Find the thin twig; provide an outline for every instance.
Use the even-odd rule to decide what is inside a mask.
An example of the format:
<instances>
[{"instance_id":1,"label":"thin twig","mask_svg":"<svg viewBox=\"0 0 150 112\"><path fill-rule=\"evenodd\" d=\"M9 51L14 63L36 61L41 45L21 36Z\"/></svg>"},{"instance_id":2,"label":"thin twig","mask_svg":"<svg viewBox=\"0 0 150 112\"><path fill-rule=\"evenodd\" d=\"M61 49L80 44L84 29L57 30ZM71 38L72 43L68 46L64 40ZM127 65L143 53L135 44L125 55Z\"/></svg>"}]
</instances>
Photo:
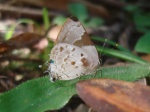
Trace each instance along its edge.
<instances>
[{"instance_id":1,"label":"thin twig","mask_svg":"<svg viewBox=\"0 0 150 112\"><path fill-rule=\"evenodd\" d=\"M42 10L29 8L14 6L7 5L1 4L0 5L0 11L2 11L7 12L5 11L13 12L21 14L34 15L38 16L42 16L43 14L42 15ZM48 12L49 16L56 16L61 14L54 12L49 12L49 14Z\"/></svg>"}]
</instances>

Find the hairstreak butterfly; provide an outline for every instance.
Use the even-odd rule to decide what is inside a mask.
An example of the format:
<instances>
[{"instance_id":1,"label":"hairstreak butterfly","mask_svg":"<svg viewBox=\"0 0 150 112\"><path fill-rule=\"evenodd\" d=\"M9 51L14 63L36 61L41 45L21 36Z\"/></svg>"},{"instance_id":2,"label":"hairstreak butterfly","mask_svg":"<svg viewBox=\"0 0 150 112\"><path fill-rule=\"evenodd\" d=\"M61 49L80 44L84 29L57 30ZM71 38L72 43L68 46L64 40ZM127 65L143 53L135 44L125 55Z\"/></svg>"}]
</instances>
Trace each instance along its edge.
<instances>
[{"instance_id":1,"label":"hairstreak butterfly","mask_svg":"<svg viewBox=\"0 0 150 112\"><path fill-rule=\"evenodd\" d=\"M72 17L72 18L67 19L59 33L55 45L51 51L50 56L50 60L48 64L48 69L47 71L49 72L50 78L51 81L60 80L68 80L73 79L79 77L83 75L91 74L95 73L98 68L100 64L100 63L97 51L94 45L90 39L87 33L82 25L76 18Z\"/></svg>"}]
</instances>

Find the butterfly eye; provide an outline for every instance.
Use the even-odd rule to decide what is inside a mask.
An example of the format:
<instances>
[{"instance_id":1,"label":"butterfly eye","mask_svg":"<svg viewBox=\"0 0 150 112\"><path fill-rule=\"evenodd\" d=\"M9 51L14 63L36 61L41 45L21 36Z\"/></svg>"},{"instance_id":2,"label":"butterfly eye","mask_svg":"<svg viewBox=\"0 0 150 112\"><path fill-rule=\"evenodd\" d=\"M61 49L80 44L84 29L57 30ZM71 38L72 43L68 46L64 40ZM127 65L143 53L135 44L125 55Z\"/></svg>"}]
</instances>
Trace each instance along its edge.
<instances>
[{"instance_id":1,"label":"butterfly eye","mask_svg":"<svg viewBox=\"0 0 150 112\"><path fill-rule=\"evenodd\" d=\"M56 78L52 78L51 81L54 82L56 81Z\"/></svg>"},{"instance_id":2,"label":"butterfly eye","mask_svg":"<svg viewBox=\"0 0 150 112\"><path fill-rule=\"evenodd\" d=\"M55 60L50 60L49 62L50 64L55 62L53 61Z\"/></svg>"},{"instance_id":3,"label":"butterfly eye","mask_svg":"<svg viewBox=\"0 0 150 112\"><path fill-rule=\"evenodd\" d=\"M81 58L83 56L82 52L81 54Z\"/></svg>"},{"instance_id":4,"label":"butterfly eye","mask_svg":"<svg viewBox=\"0 0 150 112\"><path fill-rule=\"evenodd\" d=\"M56 80L57 79L51 76L50 79L51 82L55 82Z\"/></svg>"},{"instance_id":5,"label":"butterfly eye","mask_svg":"<svg viewBox=\"0 0 150 112\"><path fill-rule=\"evenodd\" d=\"M50 74L50 80L51 82L55 82L57 79L54 72L52 71L51 70L49 76Z\"/></svg>"}]
</instances>

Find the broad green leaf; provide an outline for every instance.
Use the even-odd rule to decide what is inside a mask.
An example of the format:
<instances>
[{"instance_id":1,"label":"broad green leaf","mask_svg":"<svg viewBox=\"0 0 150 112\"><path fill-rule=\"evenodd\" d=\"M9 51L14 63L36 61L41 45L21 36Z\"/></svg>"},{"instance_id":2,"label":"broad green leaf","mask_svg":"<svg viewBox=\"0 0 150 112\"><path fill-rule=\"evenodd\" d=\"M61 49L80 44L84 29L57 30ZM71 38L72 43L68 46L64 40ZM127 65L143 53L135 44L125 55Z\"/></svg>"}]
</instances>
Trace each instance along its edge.
<instances>
[{"instance_id":1,"label":"broad green leaf","mask_svg":"<svg viewBox=\"0 0 150 112\"><path fill-rule=\"evenodd\" d=\"M28 81L22 84L14 89L10 91L0 95L0 108L1 112L43 112L41 111L52 109L50 110L58 109L64 106L75 92L75 88L73 84L70 85L68 81L61 81L54 83L50 82L48 75L47 77L45 77Z\"/></svg>"},{"instance_id":2,"label":"broad green leaf","mask_svg":"<svg viewBox=\"0 0 150 112\"><path fill-rule=\"evenodd\" d=\"M138 52L145 53L149 53L150 55L150 32L147 33L140 38L137 43L135 47L135 51Z\"/></svg>"},{"instance_id":3,"label":"broad green leaf","mask_svg":"<svg viewBox=\"0 0 150 112\"><path fill-rule=\"evenodd\" d=\"M63 81L57 81L53 83L49 81L49 76L31 80L24 83L18 86L12 90L7 92L0 95L0 111L3 112L42 112L48 110L53 110L62 108L69 100L72 96L76 94L75 86L78 81L81 80L85 80L91 78L110 78L123 80L130 81L134 81L144 77L150 75L150 64L144 64L146 65L138 64L129 64L131 65L120 66L104 67L97 71L96 75L91 75L83 76L79 78L73 80Z\"/></svg>"},{"instance_id":4,"label":"broad green leaf","mask_svg":"<svg viewBox=\"0 0 150 112\"><path fill-rule=\"evenodd\" d=\"M86 21L84 20L88 18L88 14L87 9L85 5L81 3L71 3L68 7L69 10L72 15L78 18L81 22Z\"/></svg>"}]
</instances>

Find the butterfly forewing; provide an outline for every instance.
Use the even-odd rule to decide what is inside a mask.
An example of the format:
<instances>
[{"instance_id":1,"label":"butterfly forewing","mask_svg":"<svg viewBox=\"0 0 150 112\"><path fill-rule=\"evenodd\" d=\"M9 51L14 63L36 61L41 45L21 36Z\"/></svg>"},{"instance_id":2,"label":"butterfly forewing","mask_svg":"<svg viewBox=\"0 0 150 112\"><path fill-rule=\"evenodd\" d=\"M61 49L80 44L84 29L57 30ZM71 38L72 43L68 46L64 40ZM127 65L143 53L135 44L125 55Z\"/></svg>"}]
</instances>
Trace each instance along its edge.
<instances>
[{"instance_id":1,"label":"butterfly forewing","mask_svg":"<svg viewBox=\"0 0 150 112\"><path fill-rule=\"evenodd\" d=\"M75 45L79 47L82 46L89 45L93 45L93 43L90 39L86 31L85 32L85 28L82 25L77 19L73 17L74 18L68 18L67 21L66 21L61 29L59 34L58 35L57 39L56 44L61 43L65 43Z\"/></svg>"}]
</instances>

